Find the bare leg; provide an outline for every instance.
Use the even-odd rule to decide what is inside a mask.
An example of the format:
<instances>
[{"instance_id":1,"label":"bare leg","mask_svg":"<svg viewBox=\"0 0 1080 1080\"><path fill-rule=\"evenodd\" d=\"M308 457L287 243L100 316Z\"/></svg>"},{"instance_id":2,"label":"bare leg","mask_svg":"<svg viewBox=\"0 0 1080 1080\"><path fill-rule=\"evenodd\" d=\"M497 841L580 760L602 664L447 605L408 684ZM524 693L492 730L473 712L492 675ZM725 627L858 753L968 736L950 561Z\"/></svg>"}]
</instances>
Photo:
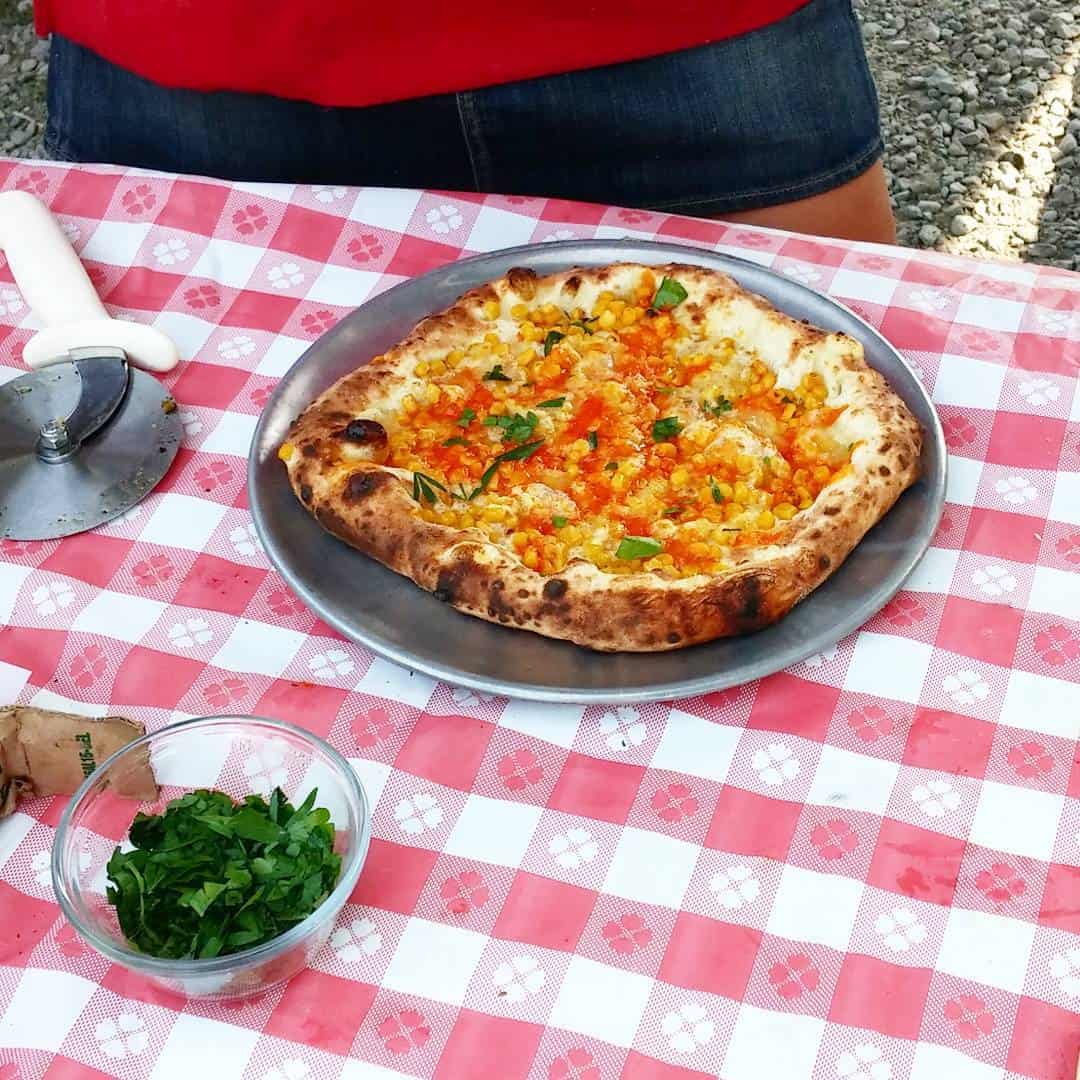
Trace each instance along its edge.
<instances>
[{"instance_id":1,"label":"bare leg","mask_svg":"<svg viewBox=\"0 0 1080 1080\"><path fill-rule=\"evenodd\" d=\"M894 244L896 240L895 224L882 163L878 162L854 179L832 190L797 201L764 208L718 215L722 220L779 228L795 232L842 239Z\"/></svg>"}]
</instances>

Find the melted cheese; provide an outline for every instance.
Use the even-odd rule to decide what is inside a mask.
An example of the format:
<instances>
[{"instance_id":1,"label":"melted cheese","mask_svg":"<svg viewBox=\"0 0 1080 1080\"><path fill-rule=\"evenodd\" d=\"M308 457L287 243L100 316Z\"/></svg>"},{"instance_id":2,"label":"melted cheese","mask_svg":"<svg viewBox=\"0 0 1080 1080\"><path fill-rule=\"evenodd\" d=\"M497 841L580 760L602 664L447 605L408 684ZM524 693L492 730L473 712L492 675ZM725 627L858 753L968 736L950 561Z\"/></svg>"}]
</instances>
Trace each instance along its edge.
<instances>
[{"instance_id":1,"label":"melted cheese","mask_svg":"<svg viewBox=\"0 0 1080 1080\"><path fill-rule=\"evenodd\" d=\"M811 355L779 376L746 342L754 340L753 327L731 334L720 310L698 325L681 318L677 307L658 314L650 308L658 283L647 271L627 293L581 292L586 305L567 312L552 304L490 303L484 305L485 332L466 347L418 361L405 385L378 417L389 433L389 465L436 481L434 504L421 495L420 512L426 519L482 533L542 573L559 572L571 559L586 559L610 573L652 571L670 578L723 571L733 546L769 545L786 522L812 505L823 488L845 473L862 426L827 404L829 390ZM620 541L629 536L651 540L656 552L635 558L619 558Z\"/></svg>"}]
</instances>

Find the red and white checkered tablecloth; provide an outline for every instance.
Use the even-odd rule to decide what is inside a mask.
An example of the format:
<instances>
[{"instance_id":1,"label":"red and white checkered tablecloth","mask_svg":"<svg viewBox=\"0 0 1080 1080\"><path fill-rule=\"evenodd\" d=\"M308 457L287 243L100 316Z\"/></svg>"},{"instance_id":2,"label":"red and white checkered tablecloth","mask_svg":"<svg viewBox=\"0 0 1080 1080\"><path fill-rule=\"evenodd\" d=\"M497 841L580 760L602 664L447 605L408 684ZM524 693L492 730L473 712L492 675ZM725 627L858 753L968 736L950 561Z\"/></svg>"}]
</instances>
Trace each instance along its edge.
<instances>
[{"instance_id":1,"label":"red and white checkered tablecloth","mask_svg":"<svg viewBox=\"0 0 1080 1080\"><path fill-rule=\"evenodd\" d=\"M92 533L50 543L4 542L0 550L0 699L133 716L154 728L177 718L220 711L285 717L319 732L354 762L374 806L374 838L365 873L312 969L262 998L213 1006L162 994L89 951L61 917L48 883L49 849L64 800L32 800L0 825L0 1079L114 1076L160 1080L409 1077L490 1080L802 1080L1071 1080L1080 1043L1080 375L1080 276L1032 266L999 265L555 200L390 190L236 184L98 168L4 162L0 180L41 196L60 218L113 313L157 325L175 338L186 361L165 381L181 405L185 444L163 485L126 516ZM625 236L669 239L747 257L844 300L900 347L937 402L951 449L947 512L932 548L901 594L860 631L794 669L731 691L634 708L550 706L482 696L411 674L335 636L291 594L259 549L246 504L245 459L256 418L272 387L309 343L369 295L462 255L541 240ZM17 375L32 323L5 266L0 269L0 380ZM252 759L253 778L275 767Z\"/></svg>"}]
</instances>

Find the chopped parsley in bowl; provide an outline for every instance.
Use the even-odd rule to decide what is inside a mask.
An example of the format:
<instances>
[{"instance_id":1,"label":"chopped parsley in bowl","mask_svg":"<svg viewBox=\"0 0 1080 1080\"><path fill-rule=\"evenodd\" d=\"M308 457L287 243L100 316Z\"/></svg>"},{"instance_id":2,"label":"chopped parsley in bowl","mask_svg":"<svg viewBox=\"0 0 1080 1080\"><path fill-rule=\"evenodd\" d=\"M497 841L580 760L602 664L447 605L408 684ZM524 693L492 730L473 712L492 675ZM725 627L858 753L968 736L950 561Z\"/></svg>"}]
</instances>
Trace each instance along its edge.
<instances>
[{"instance_id":1,"label":"chopped parsley in bowl","mask_svg":"<svg viewBox=\"0 0 1080 1080\"><path fill-rule=\"evenodd\" d=\"M361 872L371 836L368 804L357 775L346 759L321 738L295 725L257 717L225 716L191 719L155 731L119 750L86 779L63 813L53 848L52 883L64 915L84 940L106 958L168 990L197 998L221 999L254 995L286 980L307 966L325 943ZM158 801L141 803L117 795L117 782L134 768L145 770L148 757L161 791Z\"/></svg>"}]
</instances>

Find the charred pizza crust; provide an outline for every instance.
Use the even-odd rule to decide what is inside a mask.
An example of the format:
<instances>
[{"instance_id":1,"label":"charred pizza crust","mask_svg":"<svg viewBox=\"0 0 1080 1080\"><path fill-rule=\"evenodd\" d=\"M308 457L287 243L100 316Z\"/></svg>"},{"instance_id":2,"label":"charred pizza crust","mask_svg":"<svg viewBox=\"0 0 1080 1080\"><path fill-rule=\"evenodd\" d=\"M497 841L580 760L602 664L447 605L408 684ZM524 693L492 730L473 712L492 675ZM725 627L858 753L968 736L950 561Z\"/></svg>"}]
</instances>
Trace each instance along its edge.
<instances>
[{"instance_id":1,"label":"charred pizza crust","mask_svg":"<svg viewBox=\"0 0 1080 1080\"><path fill-rule=\"evenodd\" d=\"M867 365L859 342L791 319L723 274L690 264L656 267L622 264L603 268L575 269L541 278L528 270L511 270L506 277L469 292L447 310L423 320L401 344L332 385L291 426L286 467L296 497L326 530L464 613L603 651L661 651L754 631L774 623L830 575L918 475L922 435L919 424L877 371ZM774 530L767 545L730 550L724 573L669 580L651 572L612 574L583 559L573 559L561 572L544 576L476 529L459 529L423 520L410 493L412 473L381 464L385 434L379 423L358 424L393 405L423 380L414 374L415 365L484 335L484 303L550 300L564 306L589 302L603 289L620 289L646 271L677 277L689 293L678 316L707 334L714 325L753 345L773 370L817 370L830 386L829 402L845 404L844 425L857 438L847 474L823 490L811 506Z\"/></svg>"}]
</instances>

